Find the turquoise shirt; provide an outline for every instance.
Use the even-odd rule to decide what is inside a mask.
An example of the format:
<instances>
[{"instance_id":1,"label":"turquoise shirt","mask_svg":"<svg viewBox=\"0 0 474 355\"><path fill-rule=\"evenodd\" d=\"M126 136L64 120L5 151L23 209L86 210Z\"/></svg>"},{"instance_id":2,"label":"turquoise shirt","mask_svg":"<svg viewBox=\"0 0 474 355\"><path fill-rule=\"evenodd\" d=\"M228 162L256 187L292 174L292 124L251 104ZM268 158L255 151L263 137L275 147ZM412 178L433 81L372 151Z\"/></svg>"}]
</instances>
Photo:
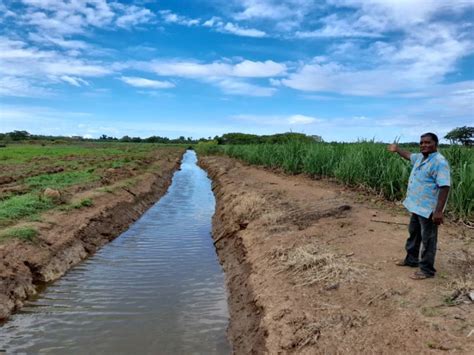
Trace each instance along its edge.
<instances>
[{"instance_id":1,"label":"turquoise shirt","mask_svg":"<svg viewBox=\"0 0 474 355\"><path fill-rule=\"evenodd\" d=\"M406 198L403 203L407 210L428 219L435 209L436 209L440 187L446 186L450 186L450 169L447 161L439 152L433 152L423 161L423 153L411 154L410 159L413 168L410 175Z\"/></svg>"}]
</instances>

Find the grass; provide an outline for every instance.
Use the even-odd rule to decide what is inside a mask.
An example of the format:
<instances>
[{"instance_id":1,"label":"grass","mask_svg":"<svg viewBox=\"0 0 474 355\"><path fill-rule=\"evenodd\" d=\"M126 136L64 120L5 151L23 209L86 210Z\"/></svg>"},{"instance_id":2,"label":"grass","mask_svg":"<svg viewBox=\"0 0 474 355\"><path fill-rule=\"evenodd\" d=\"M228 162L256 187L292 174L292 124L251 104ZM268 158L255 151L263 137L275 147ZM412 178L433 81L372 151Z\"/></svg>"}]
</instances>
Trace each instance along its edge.
<instances>
[{"instance_id":1,"label":"grass","mask_svg":"<svg viewBox=\"0 0 474 355\"><path fill-rule=\"evenodd\" d=\"M69 186L81 184L98 180L100 177L88 171L71 171L73 172L68 172L52 174L45 174L39 175L26 179L26 184L33 190L43 190L46 188L60 189Z\"/></svg>"},{"instance_id":2,"label":"grass","mask_svg":"<svg viewBox=\"0 0 474 355\"><path fill-rule=\"evenodd\" d=\"M79 202L73 205L73 208L78 209L85 207L92 207L94 205L93 200L89 198L84 198L86 199L83 199Z\"/></svg>"},{"instance_id":3,"label":"grass","mask_svg":"<svg viewBox=\"0 0 474 355\"><path fill-rule=\"evenodd\" d=\"M4 226L9 224L13 221L25 217L34 216L41 212L51 208L55 206L54 202L50 199L42 197L40 195L32 193L27 193L26 195L14 196L0 202L0 226Z\"/></svg>"},{"instance_id":4,"label":"grass","mask_svg":"<svg viewBox=\"0 0 474 355\"><path fill-rule=\"evenodd\" d=\"M232 157L244 160L252 164L273 168L279 168L290 174L306 173L311 176L334 178L347 185L361 187L384 197L389 200L402 200L406 193L406 189L411 169L409 162L404 160L397 155L387 151L385 144L376 143L371 141L354 143L308 143L296 141L291 141L285 144L231 145L219 146L220 151ZM452 184L447 210L454 218L466 221L474 221L474 150L467 147L453 146L448 148L444 148L439 151L448 159L451 168ZM417 151L418 147L412 147L412 151Z\"/></svg>"},{"instance_id":5,"label":"grass","mask_svg":"<svg viewBox=\"0 0 474 355\"><path fill-rule=\"evenodd\" d=\"M5 230L0 233L0 241L2 241L6 239L11 239L13 238L25 241L30 241L28 242L34 241L38 234L38 232L36 229L29 227L18 227L16 228L10 228Z\"/></svg>"}]
</instances>

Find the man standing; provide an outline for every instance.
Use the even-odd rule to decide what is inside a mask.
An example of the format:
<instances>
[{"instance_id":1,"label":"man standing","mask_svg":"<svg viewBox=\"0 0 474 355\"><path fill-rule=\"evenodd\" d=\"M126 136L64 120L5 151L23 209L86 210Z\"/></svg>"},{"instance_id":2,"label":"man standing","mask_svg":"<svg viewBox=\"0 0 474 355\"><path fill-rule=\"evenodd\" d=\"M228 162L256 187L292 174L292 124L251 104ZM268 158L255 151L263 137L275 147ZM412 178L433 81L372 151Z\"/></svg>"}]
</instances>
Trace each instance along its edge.
<instances>
[{"instance_id":1,"label":"man standing","mask_svg":"<svg viewBox=\"0 0 474 355\"><path fill-rule=\"evenodd\" d=\"M448 161L437 151L438 143L438 137L432 133L426 133L421 136L420 143L420 153L411 153L401 149L395 144L390 144L387 149L398 154L411 162L412 168L409 180L406 198L403 203L407 210L412 213L409 225L409 237L406 242L406 250L407 254L405 259L397 262L398 266L420 267L420 271L415 272L410 278L418 280L434 277L436 271L434 265L437 246L437 239L438 225L443 224L443 215L448 196L450 185L450 171ZM420 259L420 244L422 247Z\"/></svg>"}]
</instances>

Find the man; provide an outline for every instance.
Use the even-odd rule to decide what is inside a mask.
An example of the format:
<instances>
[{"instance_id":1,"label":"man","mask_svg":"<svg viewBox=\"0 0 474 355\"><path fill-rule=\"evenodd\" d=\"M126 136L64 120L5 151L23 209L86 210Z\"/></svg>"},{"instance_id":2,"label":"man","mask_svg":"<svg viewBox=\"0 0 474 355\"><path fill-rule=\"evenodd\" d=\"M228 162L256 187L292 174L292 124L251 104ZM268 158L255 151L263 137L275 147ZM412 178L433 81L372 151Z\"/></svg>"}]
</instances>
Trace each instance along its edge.
<instances>
[{"instance_id":1,"label":"man","mask_svg":"<svg viewBox=\"0 0 474 355\"><path fill-rule=\"evenodd\" d=\"M443 215L450 187L450 173L448 161L437 151L438 143L438 137L432 133L426 133L421 136L420 143L420 153L411 153L401 149L395 144L390 144L387 150L398 153L402 157L411 161L412 169L409 180L406 198L403 203L407 210L412 213L409 225L409 237L406 242L406 258L396 264L402 266L419 267L420 271L415 272L410 278L418 280L434 277L436 271L434 266L437 242L438 225L443 224ZM420 250L422 244L421 259L419 254Z\"/></svg>"}]
</instances>

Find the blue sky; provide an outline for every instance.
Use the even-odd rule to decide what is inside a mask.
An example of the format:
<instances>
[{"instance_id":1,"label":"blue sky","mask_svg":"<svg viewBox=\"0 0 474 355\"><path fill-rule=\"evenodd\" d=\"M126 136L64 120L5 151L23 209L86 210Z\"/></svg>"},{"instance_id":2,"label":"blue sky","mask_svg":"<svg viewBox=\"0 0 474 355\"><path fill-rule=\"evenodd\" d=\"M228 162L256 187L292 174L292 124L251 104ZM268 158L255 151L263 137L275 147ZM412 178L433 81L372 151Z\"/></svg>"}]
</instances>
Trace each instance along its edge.
<instances>
[{"instance_id":1,"label":"blue sky","mask_svg":"<svg viewBox=\"0 0 474 355\"><path fill-rule=\"evenodd\" d=\"M403 141L416 141L421 133L432 131L442 136L455 127L474 124L474 2L470 0L330 0L320 1L298 0L203 0L185 1L28 0L18 1L0 0L0 132L19 129L38 134L79 135L93 138L105 134L118 137L128 136L208 137L230 132L265 134L290 131L321 135L326 141L352 141L362 138L390 141L397 138Z\"/></svg>"}]
</instances>

